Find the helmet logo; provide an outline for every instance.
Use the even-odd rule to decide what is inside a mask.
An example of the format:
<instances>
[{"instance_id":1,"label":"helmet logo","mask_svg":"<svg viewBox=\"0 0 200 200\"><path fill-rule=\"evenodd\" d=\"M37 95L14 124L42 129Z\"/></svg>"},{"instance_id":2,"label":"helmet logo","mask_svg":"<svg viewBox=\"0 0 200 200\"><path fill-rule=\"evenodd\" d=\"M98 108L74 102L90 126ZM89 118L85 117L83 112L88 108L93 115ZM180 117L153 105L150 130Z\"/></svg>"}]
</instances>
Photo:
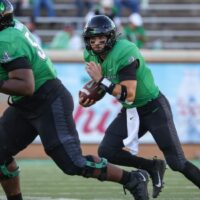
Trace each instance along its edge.
<instances>
[{"instance_id":1,"label":"helmet logo","mask_svg":"<svg viewBox=\"0 0 200 200\"><path fill-rule=\"evenodd\" d=\"M94 34L99 33L95 30L91 30L91 33Z\"/></svg>"},{"instance_id":2,"label":"helmet logo","mask_svg":"<svg viewBox=\"0 0 200 200\"><path fill-rule=\"evenodd\" d=\"M5 10L5 6L1 1L0 8L0 12L4 11Z\"/></svg>"}]
</instances>

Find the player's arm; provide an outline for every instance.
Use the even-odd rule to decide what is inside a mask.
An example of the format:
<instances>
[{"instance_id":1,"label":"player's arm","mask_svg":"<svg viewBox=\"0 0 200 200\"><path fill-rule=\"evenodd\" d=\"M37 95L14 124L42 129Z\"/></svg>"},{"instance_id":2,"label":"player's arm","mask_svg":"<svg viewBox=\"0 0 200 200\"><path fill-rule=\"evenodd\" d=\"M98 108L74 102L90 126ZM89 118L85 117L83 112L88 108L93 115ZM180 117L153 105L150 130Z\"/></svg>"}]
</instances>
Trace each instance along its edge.
<instances>
[{"instance_id":1,"label":"player's arm","mask_svg":"<svg viewBox=\"0 0 200 200\"><path fill-rule=\"evenodd\" d=\"M115 84L106 78L102 77L100 81L99 81L102 88L104 88L105 91L114 96L121 102L124 102L128 104L132 104L135 98L136 88L137 84L136 77L136 69L138 68L139 64L137 60L135 60L135 61L128 65L123 67L118 73L120 82L119 84Z\"/></svg>"},{"instance_id":2,"label":"player's arm","mask_svg":"<svg viewBox=\"0 0 200 200\"><path fill-rule=\"evenodd\" d=\"M94 81L99 82L100 86L108 93L116 97L119 101L129 103L127 104L132 104L135 98L136 84L137 86L136 75L136 70L139 66L139 62L136 60L130 64L126 66L125 66L119 71L119 75L120 83L118 84L113 83L109 80L107 78L103 77L102 76L101 66L100 65L93 62L87 63L86 70L90 76Z\"/></svg>"},{"instance_id":3,"label":"player's arm","mask_svg":"<svg viewBox=\"0 0 200 200\"><path fill-rule=\"evenodd\" d=\"M115 86L112 92L112 95L116 97L120 98L120 97L123 92L126 93L125 101L129 102L133 102L135 98L136 88L137 84L136 77L136 70L138 67L138 61L136 60L130 64L119 71L119 78L120 82L119 84L115 84ZM122 91L122 90L126 90L127 91Z\"/></svg>"},{"instance_id":4,"label":"player's arm","mask_svg":"<svg viewBox=\"0 0 200 200\"><path fill-rule=\"evenodd\" d=\"M34 78L34 77L31 65L28 60L28 59L24 57L20 57L10 62L2 64L2 66L8 73L8 79L6 80L0 80L0 92L3 93L11 95L28 96L29 96L33 95L35 87Z\"/></svg>"}]
</instances>

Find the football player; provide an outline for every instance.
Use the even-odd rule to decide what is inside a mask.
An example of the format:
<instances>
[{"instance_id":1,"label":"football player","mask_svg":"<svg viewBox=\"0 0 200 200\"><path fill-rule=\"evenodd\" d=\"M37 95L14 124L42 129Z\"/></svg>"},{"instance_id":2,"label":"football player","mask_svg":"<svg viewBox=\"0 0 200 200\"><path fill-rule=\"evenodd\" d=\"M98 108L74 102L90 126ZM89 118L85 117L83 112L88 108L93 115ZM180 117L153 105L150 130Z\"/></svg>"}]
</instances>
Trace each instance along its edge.
<instances>
[{"instance_id":1,"label":"football player","mask_svg":"<svg viewBox=\"0 0 200 200\"><path fill-rule=\"evenodd\" d=\"M43 144L45 151L65 174L72 175L77 175L88 178L90 177L103 181L110 181L122 184L125 188L129 190L136 200L149 200L147 188L148 177L147 172L141 170L130 172L125 171L108 163L106 159L97 157L92 155L83 156L81 151L79 138L72 115L74 105L71 95L58 78L52 63L38 44L28 29L21 23L13 18L13 7L8 0L0 0L0 92L9 95L9 106L0 118L0 181L8 200L23 200L19 180L19 168L13 156L18 153L26 147L39 135Z\"/></svg>"},{"instance_id":2,"label":"football player","mask_svg":"<svg viewBox=\"0 0 200 200\"><path fill-rule=\"evenodd\" d=\"M131 115L136 107L139 118L139 127L138 136L141 137L149 130L160 149L163 153L167 163L172 170L181 172L187 178L191 181L198 187L200 187L200 170L185 158L177 133L173 120L171 109L168 100L162 93L159 88L155 83L151 71L147 66L144 59L135 44L127 40L118 39L115 25L111 19L103 15L99 15L92 18L86 25L83 32L83 37L85 45L84 54L84 59L87 64L86 70L90 77L96 82L109 94L114 96L121 103L123 107L120 113L112 122L107 129L98 150L99 155L106 158L112 163L119 165L139 168L144 169L149 173L153 183L153 199L158 196L163 186L163 178L166 166L164 161L156 159L151 160L133 155L129 152L124 150L125 145L124 140L130 138L135 125L134 120ZM79 101L82 106L89 106L95 103L91 101L80 98Z\"/></svg>"}]
</instances>

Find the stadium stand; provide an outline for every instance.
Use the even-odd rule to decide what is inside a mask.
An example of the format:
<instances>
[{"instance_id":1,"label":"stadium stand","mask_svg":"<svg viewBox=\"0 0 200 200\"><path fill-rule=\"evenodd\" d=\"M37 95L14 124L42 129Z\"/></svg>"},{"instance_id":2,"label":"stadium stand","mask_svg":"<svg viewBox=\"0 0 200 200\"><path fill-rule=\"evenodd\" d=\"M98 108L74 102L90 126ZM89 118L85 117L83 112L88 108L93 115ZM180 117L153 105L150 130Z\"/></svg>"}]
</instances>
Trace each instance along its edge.
<instances>
[{"instance_id":1,"label":"stadium stand","mask_svg":"<svg viewBox=\"0 0 200 200\"><path fill-rule=\"evenodd\" d=\"M148 40L145 45L145 48L152 49L200 49L200 19L199 21L200 13L200 7L199 0L164 0L160 1L154 0L149 0L148 6L142 7L141 10L141 14L143 18ZM55 5L56 17L47 18L44 11L41 16L36 19L38 29L37 32L45 43L50 42L56 32L62 29L64 23L76 23L80 32L84 22L84 17L76 17L77 9L75 4L75 0L55 0ZM23 9L23 16L18 18L23 22L29 21L32 13L31 6L30 6ZM130 15L129 11L123 9L123 16L121 19L122 23L127 23L128 17ZM84 12L87 13L86 9Z\"/></svg>"}]
</instances>

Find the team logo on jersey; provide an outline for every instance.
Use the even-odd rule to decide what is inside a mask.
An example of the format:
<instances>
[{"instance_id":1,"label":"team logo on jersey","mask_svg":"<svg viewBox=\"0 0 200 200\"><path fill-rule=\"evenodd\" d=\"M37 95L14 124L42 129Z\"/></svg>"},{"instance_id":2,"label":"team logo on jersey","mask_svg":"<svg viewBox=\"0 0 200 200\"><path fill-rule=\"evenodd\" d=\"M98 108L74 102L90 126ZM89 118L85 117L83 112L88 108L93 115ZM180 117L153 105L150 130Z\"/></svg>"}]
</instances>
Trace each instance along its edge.
<instances>
[{"instance_id":1,"label":"team logo on jersey","mask_svg":"<svg viewBox=\"0 0 200 200\"><path fill-rule=\"evenodd\" d=\"M1 62L4 63L8 62L12 60L9 54L7 53L9 52L4 52L2 59L1 57Z\"/></svg>"},{"instance_id":2,"label":"team logo on jersey","mask_svg":"<svg viewBox=\"0 0 200 200\"><path fill-rule=\"evenodd\" d=\"M135 59L132 55L128 60L129 65L130 64L134 62L135 60Z\"/></svg>"},{"instance_id":3,"label":"team logo on jersey","mask_svg":"<svg viewBox=\"0 0 200 200\"><path fill-rule=\"evenodd\" d=\"M0 8L0 12L4 11L5 10L5 6L1 1Z\"/></svg>"}]
</instances>

